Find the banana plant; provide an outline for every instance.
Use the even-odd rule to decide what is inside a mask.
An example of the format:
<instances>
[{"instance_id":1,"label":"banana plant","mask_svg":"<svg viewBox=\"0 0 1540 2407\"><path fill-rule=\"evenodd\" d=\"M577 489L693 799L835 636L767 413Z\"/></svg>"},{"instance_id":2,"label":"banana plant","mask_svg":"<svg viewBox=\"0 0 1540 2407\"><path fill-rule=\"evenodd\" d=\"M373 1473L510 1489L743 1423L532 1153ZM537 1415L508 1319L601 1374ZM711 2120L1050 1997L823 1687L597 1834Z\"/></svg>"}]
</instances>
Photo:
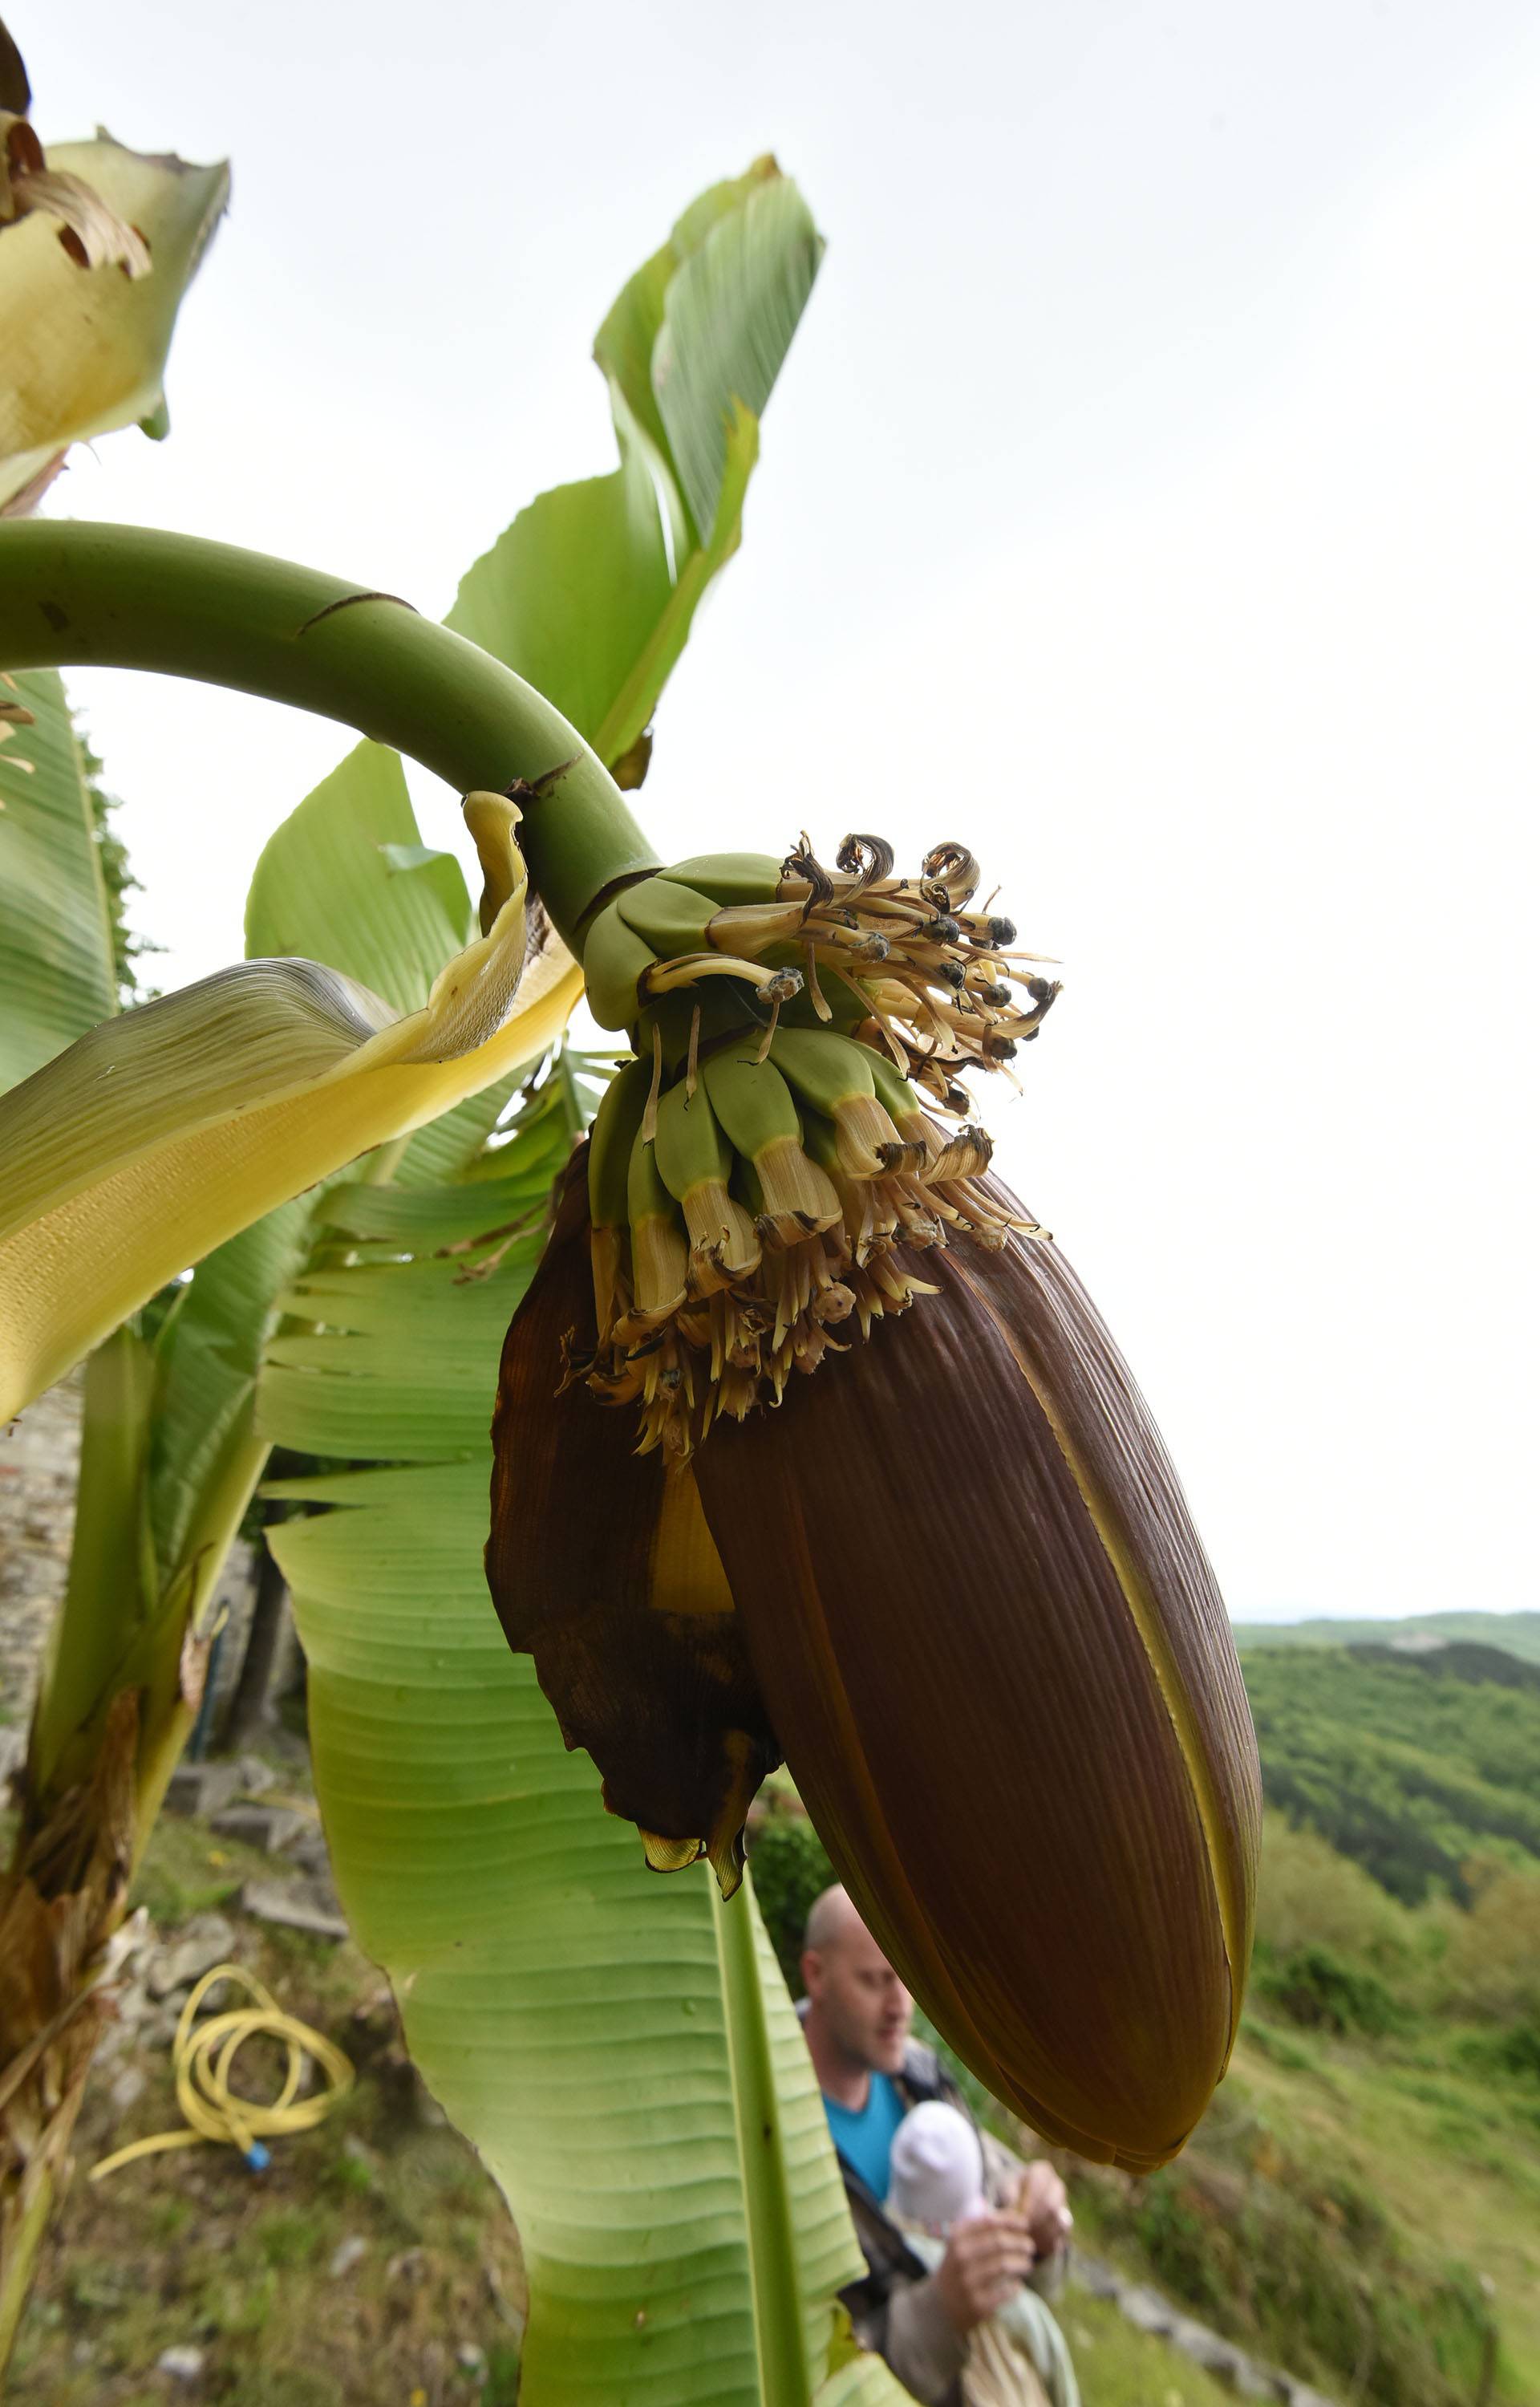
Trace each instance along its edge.
<instances>
[{"instance_id":1,"label":"banana plant","mask_svg":"<svg viewBox=\"0 0 1540 2407\"><path fill-rule=\"evenodd\" d=\"M1085 2154L1147 2171L1182 2145L1226 2063L1240 2012L1253 1913L1261 1784L1243 1688L1217 1588L1173 1469L1126 1364L1048 1233L992 1174L964 1079L1000 1072L1036 1037L1057 990L1002 916L977 901L981 864L947 836L901 874L880 836L847 834L831 867L804 834L782 857L735 848L666 866L626 805L645 763L644 677L600 721L607 762L549 701L485 648L288 563L120 530L0 528L0 660L138 664L236 685L353 721L433 766L463 793L485 873L479 934L405 1013L346 972L315 961L249 964L80 1039L0 1106L18 1168L12 1228L0 1224L1 1378L23 1399L106 1334L178 1262L506 1073L580 964L600 1023L633 1057L563 1175L554 1225L502 1352L486 1573L514 1655L602 1775L601 1803L700 1896L708 1858L729 2060L761 2062L774 2044L735 2005L728 1966L762 1961L743 1895L742 1825L762 1774L783 1755L873 1931L957 2054L1038 2128ZM816 264L816 247L778 182L697 209L624 297L600 335L623 451L595 558L642 504L644 462L671 590L684 562L725 556L741 505L752 427ZM331 1514L312 1560L283 1540L340 1718L359 1723L328 1779L334 1812L373 1795L346 1858L365 1927L445 2014L423 2020L473 2107L473 2037L506 1961L494 1949L478 2001L451 1958L458 1928L437 1884L417 1911L369 1924L381 1798L360 1769L385 1726L353 1642L365 1622L329 1617L327 1549L364 1491L310 1491ZM418 1345L455 1319L446 1370L479 1346L414 1257L295 1282L288 1303L312 1325L278 1338L268 1410L323 1415L334 1340L374 1346L387 1333L378 1271ZM413 1398L367 1501L448 1519L459 1462L436 1458ZM508 2158L530 2215L560 2223L543 2184L535 2101ZM768 2186L745 2175L754 2251L793 2221L784 2167ZM784 2314L754 2328L762 2392L791 2380ZM114 1698L96 1761L129 1762L139 1689ZM804 2390L835 2367L827 2326L804 2327ZM532 883L554 935L527 972L525 885ZM483 1265L506 1309L521 1274L514 1243ZM587 2380L551 2343L553 2400ZM367 1355L350 1355L345 1412L364 1399ZM432 1688L409 1617L402 1663ZM479 1847L496 1794L465 1798ZM401 1844L430 1855L453 1816ZM509 1800L523 1794L518 1756L502 1758Z\"/></svg>"},{"instance_id":2,"label":"banana plant","mask_svg":"<svg viewBox=\"0 0 1540 2407\"><path fill-rule=\"evenodd\" d=\"M88 1370L80 1511L64 1608L39 1697L23 1785L23 1836L1 1900L9 1961L36 1965L67 1899L73 1941L35 1994L4 2001L0 2030L10 2072L8 2191L0 2183L0 2346L9 2340L109 1990L110 1938L131 1872L197 1705L207 1600L268 1450L252 1415L256 1361L287 1287L338 1253L334 1233L310 1197L282 1204L245 1229L255 1203L290 1192L385 1134L364 1175L403 1184L459 1172L496 1123L523 1061L560 1026L576 990L575 973L554 943L524 973L512 1018L497 1025L524 959L521 870L507 843L512 809L487 795L477 817L488 875L479 938L458 863L421 844L396 753L366 741L302 805L262 856L247 908L249 974L232 974L148 1017L170 1024L141 1057L105 1028L73 1061L82 1091L125 1071L137 1103L119 1118L120 1180L98 1126L96 1182L70 1188L87 1153L76 1111L54 1086L54 1126L13 1098L11 1219L5 1253L11 1402L35 1389L163 1271L235 1228L200 1264L151 1340L126 1323L104 1343ZM626 390L600 335L622 457L612 476L542 496L467 577L454 615L504 661L539 667L629 782L645 774L647 723L706 583L735 548L758 420L737 405L734 485L699 539L669 454L635 435ZM28 905L0 928L0 968L39 1024L17 1017L7 1069L20 1079L110 1005L98 867L86 827L84 776L57 677L35 671L3 689L16 700L12 783L33 805L0 821L0 858ZM755 354L760 407L811 284L821 247L796 190L763 162L704 196L624 293L610 320L682 317L675 357L701 346L720 365L699 406L713 409L736 351ZM49 1205L69 1215L98 1210L102 1275L80 1320L60 1311L55 1289L28 1324L23 1299L48 1278ZM111 1243L123 1192L149 1167L162 1189L181 1184L193 1217L125 1262ZM111 1740L115 1807L110 1838L86 1866L54 1844L59 1817L92 1824ZM171 1115L147 1111L166 1046L180 1046L181 1098ZM783 315L746 336L769 281ZM510 683L537 731L567 728ZM530 581L563 597L555 615L529 608ZM753 206L757 233L745 267L739 218ZM228 1065L238 1049L244 1083L232 1113ZM725 260L699 256L717 228L726 229ZM703 307L680 289L712 269ZM460 679L473 655L441 636ZM41 891L55 923L39 928L32 899ZM311 961L275 978L275 956ZM408 728L420 746L431 701ZM136 1532L125 1581L122 1533Z\"/></svg>"}]
</instances>

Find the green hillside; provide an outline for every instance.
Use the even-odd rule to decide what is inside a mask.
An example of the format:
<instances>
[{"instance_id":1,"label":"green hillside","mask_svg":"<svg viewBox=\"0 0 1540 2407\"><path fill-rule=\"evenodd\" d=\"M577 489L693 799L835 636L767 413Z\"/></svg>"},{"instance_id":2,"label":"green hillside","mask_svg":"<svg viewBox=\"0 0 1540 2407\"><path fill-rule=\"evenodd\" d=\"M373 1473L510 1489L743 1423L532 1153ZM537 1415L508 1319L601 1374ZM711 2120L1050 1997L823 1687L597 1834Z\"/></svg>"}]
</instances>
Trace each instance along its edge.
<instances>
[{"instance_id":1,"label":"green hillside","mask_svg":"<svg viewBox=\"0 0 1540 2407\"><path fill-rule=\"evenodd\" d=\"M1431 1653L1405 1654L1380 1644L1334 1649L1265 1649L1246 1655L1244 1669L1262 1755L1265 1795L1292 1822L1314 1828L1406 1905L1442 1892L1469 1906L1482 1866L1540 1872L1540 1669L1491 1646L1456 1643Z\"/></svg>"},{"instance_id":2,"label":"green hillside","mask_svg":"<svg viewBox=\"0 0 1540 2407\"><path fill-rule=\"evenodd\" d=\"M1204 2316L1338 2399L1415 2407L1540 2400L1540 1666L1491 1643L1522 1623L1540 1635L1540 1617L1445 1616L1442 1647L1408 1653L1391 1645L1396 1625L1330 1625L1337 1645L1260 1646L1243 1656L1268 1799L1255 1959L1242 2034L1229 2076L1184 2156L1143 2185L1083 2175L1083 2223Z\"/></svg>"},{"instance_id":3,"label":"green hillside","mask_svg":"<svg viewBox=\"0 0 1540 2407\"><path fill-rule=\"evenodd\" d=\"M1255 1962L1233 2066L1194 2137L1177 2161L1141 2183L1071 2161L1067 2167L1080 2239L1179 2300L1195 2315L1347 2407L1531 2407L1540 2397L1540 1669L1489 1643L1512 1618L1448 1616L1476 1623L1481 1638L1408 1655L1384 1643L1386 1625L1366 1625L1374 1644L1262 1648L1244 1657L1268 1794ZM753 1844L758 1894L792 1979L806 1905L830 1875L827 1859L783 1778ZM1032 2146L972 2085L975 2101L1009 2139ZM1154 2402L1168 2392L1137 2386L1126 2396Z\"/></svg>"},{"instance_id":4,"label":"green hillside","mask_svg":"<svg viewBox=\"0 0 1540 2407\"><path fill-rule=\"evenodd\" d=\"M1495 1647L1526 1660L1540 1663L1540 1611L1485 1612L1466 1610L1441 1612L1392 1620L1314 1618L1294 1623L1239 1622L1233 1625L1236 1647L1243 1656L1263 1648L1338 1647L1360 1643L1386 1645L1403 1642L1422 1645L1440 1640L1467 1640Z\"/></svg>"}]
</instances>

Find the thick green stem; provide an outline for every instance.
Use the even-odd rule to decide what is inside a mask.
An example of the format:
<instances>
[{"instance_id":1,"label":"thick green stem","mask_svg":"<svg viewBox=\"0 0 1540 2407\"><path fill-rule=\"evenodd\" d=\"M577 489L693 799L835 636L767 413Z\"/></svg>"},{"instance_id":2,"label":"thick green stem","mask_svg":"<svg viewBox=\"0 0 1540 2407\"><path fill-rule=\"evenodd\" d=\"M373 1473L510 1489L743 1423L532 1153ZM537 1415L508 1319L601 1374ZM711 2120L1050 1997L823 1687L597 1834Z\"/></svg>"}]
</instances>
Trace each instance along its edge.
<instances>
[{"instance_id":1,"label":"thick green stem","mask_svg":"<svg viewBox=\"0 0 1540 2407\"><path fill-rule=\"evenodd\" d=\"M573 764L547 795L528 800L522 835L532 881L559 933L572 944L597 895L615 880L658 864L605 767L557 710L501 662L397 600L295 564L204 540L122 526L21 520L0 525L0 667L20 668L86 664L144 669L233 687L338 719L418 761L461 792L536 780L569 759Z\"/></svg>"},{"instance_id":2,"label":"thick green stem","mask_svg":"<svg viewBox=\"0 0 1540 2407\"><path fill-rule=\"evenodd\" d=\"M756 1946L757 1912L747 1874L738 1896L724 1903L713 1879L710 1884L740 2144L761 2395L778 2407L812 2407L813 2386L807 2360L808 2327L799 2272L795 2210L788 2181L782 2125L782 2101L772 2057L764 1986L766 1975Z\"/></svg>"},{"instance_id":3,"label":"thick green stem","mask_svg":"<svg viewBox=\"0 0 1540 2407\"><path fill-rule=\"evenodd\" d=\"M80 1773L75 1764L60 1777L67 1753L94 1744L87 1735L122 1683L121 1667L155 1602L156 1573L148 1546L146 1506L147 1459L155 1385L154 1355L132 1327L124 1325L99 1347L87 1363L75 1520L65 1595L52 1631L29 1737L25 1789L35 1807Z\"/></svg>"}]
</instances>

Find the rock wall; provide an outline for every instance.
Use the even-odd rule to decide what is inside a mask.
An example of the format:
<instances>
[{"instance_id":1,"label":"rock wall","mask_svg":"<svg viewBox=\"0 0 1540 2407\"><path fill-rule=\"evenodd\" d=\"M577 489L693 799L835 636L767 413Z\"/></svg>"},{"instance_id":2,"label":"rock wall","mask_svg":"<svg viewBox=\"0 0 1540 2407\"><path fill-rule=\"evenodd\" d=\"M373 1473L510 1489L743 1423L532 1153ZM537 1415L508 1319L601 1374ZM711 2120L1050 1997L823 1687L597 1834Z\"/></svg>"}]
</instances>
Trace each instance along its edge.
<instances>
[{"instance_id":1,"label":"rock wall","mask_svg":"<svg viewBox=\"0 0 1540 2407\"><path fill-rule=\"evenodd\" d=\"M1139 2330L1161 2339L1246 2400L1273 2401L1276 2407L1334 2407L1323 2395L1283 2370L1252 2358L1242 2349L1183 2313L1151 2286L1127 2279L1109 2265L1076 2248L1071 2253L1068 2279L1115 2304L1121 2314Z\"/></svg>"},{"instance_id":2,"label":"rock wall","mask_svg":"<svg viewBox=\"0 0 1540 2407\"><path fill-rule=\"evenodd\" d=\"M73 1528L82 1398L82 1374L78 1372L34 1403L0 1434L0 1725L24 1726L30 1711L47 1636L64 1589Z\"/></svg>"},{"instance_id":3,"label":"rock wall","mask_svg":"<svg viewBox=\"0 0 1540 2407\"><path fill-rule=\"evenodd\" d=\"M19 1732L26 1728L48 1638L66 1584L79 1460L83 1372L78 1371L26 1408L0 1435L0 1728ZM238 1539L230 1549L217 1589L210 1624L219 1632L211 1660L208 1723L217 1728L234 1688L250 1624L257 1574L253 1550ZM0 1745L0 1758L14 1751Z\"/></svg>"}]
</instances>

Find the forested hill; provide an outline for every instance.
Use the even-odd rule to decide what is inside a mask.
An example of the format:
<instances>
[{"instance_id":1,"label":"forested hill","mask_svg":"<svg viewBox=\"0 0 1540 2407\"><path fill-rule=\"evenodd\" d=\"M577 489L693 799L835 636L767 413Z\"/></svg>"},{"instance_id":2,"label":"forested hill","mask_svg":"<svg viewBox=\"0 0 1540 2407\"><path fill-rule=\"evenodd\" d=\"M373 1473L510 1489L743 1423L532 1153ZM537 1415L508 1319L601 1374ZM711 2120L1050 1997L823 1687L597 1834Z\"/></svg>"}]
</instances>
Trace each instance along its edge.
<instances>
[{"instance_id":1,"label":"forested hill","mask_svg":"<svg viewBox=\"0 0 1540 2407\"><path fill-rule=\"evenodd\" d=\"M1242 1659L1263 1759L1264 1796L1294 1823L1313 1827L1402 1901L1414 1905L1439 1889L1469 1904L1473 1865L1540 1871L1540 1667L1489 1644L1454 1644L1418 1653L1374 1642L1348 1646L1257 1647ZM1492 1631L1496 1617L1469 1617Z\"/></svg>"},{"instance_id":2,"label":"forested hill","mask_svg":"<svg viewBox=\"0 0 1540 2407\"><path fill-rule=\"evenodd\" d=\"M1410 1649L1452 1640L1463 1640L1498 1648L1529 1661L1540 1662L1540 1611L1491 1612L1463 1610L1439 1612L1395 1620L1315 1618L1295 1623L1235 1623L1235 1641L1243 1657L1262 1647L1340 1647L1358 1643L1404 1645Z\"/></svg>"}]
</instances>

